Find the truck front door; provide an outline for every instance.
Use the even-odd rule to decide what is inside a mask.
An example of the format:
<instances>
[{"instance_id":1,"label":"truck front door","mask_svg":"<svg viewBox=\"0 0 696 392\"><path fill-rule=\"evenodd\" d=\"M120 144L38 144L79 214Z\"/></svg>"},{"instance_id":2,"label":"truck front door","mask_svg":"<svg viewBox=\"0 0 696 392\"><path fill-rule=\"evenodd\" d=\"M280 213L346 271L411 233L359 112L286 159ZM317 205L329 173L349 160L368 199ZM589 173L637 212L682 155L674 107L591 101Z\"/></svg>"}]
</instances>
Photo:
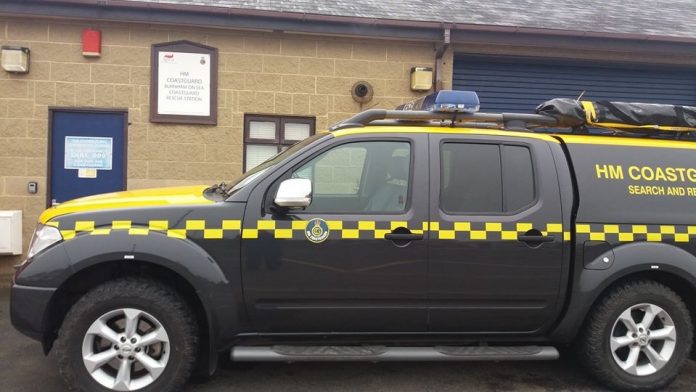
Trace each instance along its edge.
<instances>
[{"instance_id":1,"label":"truck front door","mask_svg":"<svg viewBox=\"0 0 696 392\"><path fill-rule=\"evenodd\" d=\"M304 160L288 168L268 185L259 185L250 198L243 224L242 273L247 311L258 332L422 332L427 330L427 240L423 234L422 225L428 218L427 185L428 147L426 134L406 137L380 137L372 135L368 137L347 136L335 139L331 145L311 154ZM273 208L273 198L280 182L289 178L309 178L312 182L313 192L311 205L304 210L281 211ZM410 234L412 239L394 239L393 234Z\"/></svg>"},{"instance_id":2,"label":"truck front door","mask_svg":"<svg viewBox=\"0 0 696 392\"><path fill-rule=\"evenodd\" d=\"M533 332L554 321L563 267L563 245L567 222L562 221L560 194L556 170L549 145L554 139L542 136L537 138L464 135L431 135L431 199L429 291L430 303L430 330L441 332Z\"/></svg>"}]
</instances>

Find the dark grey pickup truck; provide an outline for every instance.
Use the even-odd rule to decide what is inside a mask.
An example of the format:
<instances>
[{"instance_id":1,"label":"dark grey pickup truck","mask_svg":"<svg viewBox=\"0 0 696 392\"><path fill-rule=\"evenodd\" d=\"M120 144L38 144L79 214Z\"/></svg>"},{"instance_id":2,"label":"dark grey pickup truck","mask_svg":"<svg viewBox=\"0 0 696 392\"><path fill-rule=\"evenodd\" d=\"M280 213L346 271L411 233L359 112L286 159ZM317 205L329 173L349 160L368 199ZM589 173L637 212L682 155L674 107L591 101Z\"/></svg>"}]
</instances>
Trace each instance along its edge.
<instances>
[{"instance_id":1,"label":"dark grey pickup truck","mask_svg":"<svg viewBox=\"0 0 696 392\"><path fill-rule=\"evenodd\" d=\"M11 298L12 323L19 331L42 342L45 351L54 350L62 374L71 388L88 391L167 391L181 388L191 374L210 375L221 354L234 361L406 361L553 360L559 356L558 348L572 344L592 375L612 389L645 391L662 388L672 381L691 352L696 294L696 142L664 134L694 131L676 128L649 135L624 131L601 136L580 125L569 130L552 114L477 114L478 99L472 94L446 91L422 101L434 110L368 110L292 147L228 184L133 191L87 197L55 206L42 213L27 260L17 267ZM598 123L584 102L588 126Z\"/></svg>"}]
</instances>

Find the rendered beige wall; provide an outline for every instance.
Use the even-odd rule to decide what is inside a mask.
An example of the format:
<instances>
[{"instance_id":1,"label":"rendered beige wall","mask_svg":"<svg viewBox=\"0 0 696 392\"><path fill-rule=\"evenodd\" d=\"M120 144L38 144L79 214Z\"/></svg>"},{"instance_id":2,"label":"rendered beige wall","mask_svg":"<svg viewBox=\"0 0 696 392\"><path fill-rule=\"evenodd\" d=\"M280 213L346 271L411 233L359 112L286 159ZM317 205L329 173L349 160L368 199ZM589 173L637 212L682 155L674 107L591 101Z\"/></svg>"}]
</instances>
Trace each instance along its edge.
<instances>
[{"instance_id":1,"label":"rendered beige wall","mask_svg":"<svg viewBox=\"0 0 696 392\"><path fill-rule=\"evenodd\" d=\"M130 124L128 131L128 189L230 180L242 172L243 113L315 116L318 131L361 110L373 107L390 108L420 95L409 90L409 71L412 66L434 66L434 43L417 43L250 32L125 24L97 24L77 21L64 23L42 20L0 18L0 45L24 45L31 49L31 72L26 75L12 75L0 70L0 210L19 209L24 211L24 239L26 247L38 216L45 206L46 188L48 107L128 108ZM150 44L185 39L217 47L219 52L218 126L162 125L149 122ZM81 31L88 27L101 29L103 38L101 59L87 59L81 55ZM375 87L374 101L362 107L350 98L350 88L357 80L366 80ZM0 257L0 274L9 272L9 267L21 258ZM451 53L447 54L444 86L451 85ZM28 181L39 181L39 193L31 196L26 191Z\"/></svg>"}]
</instances>

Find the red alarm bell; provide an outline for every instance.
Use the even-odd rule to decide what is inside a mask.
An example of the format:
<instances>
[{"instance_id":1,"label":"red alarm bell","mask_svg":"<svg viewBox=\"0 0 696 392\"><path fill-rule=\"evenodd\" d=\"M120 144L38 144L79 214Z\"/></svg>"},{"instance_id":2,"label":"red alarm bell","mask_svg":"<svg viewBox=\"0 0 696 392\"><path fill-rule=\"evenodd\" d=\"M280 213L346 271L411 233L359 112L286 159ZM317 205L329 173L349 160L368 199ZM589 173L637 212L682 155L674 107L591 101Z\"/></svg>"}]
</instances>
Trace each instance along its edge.
<instances>
[{"instance_id":1,"label":"red alarm bell","mask_svg":"<svg viewBox=\"0 0 696 392\"><path fill-rule=\"evenodd\" d=\"M84 30L83 31L82 36L83 50L82 54L86 57L101 57L101 31L89 28Z\"/></svg>"}]
</instances>

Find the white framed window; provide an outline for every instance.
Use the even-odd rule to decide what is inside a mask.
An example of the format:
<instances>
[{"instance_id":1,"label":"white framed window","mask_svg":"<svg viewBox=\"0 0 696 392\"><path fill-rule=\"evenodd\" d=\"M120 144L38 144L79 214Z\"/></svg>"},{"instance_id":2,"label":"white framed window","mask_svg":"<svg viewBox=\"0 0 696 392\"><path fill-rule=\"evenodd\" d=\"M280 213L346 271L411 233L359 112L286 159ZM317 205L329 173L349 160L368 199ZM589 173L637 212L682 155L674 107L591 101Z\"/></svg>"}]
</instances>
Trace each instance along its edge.
<instances>
[{"instance_id":1,"label":"white framed window","mask_svg":"<svg viewBox=\"0 0 696 392\"><path fill-rule=\"evenodd\" d=\"M279 116L261 115L245 115L244 130L244 172L251 169L292 145L314 134L315 132L315 118L309 117Z\"/></svg>"}]
</instances>

